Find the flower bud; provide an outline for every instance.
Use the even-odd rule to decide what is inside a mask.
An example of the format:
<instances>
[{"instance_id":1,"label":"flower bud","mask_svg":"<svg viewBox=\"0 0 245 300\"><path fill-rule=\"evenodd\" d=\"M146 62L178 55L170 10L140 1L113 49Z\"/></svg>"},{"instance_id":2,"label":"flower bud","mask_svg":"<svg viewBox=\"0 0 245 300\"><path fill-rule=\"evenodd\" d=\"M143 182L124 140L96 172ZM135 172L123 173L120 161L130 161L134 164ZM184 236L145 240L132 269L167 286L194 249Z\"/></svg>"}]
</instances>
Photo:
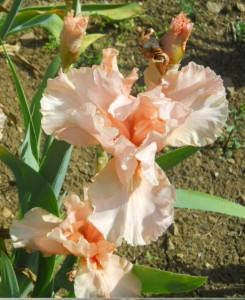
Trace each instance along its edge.
<instances>
[{"instance_id":1,"label":"flower bud","mask_svg":"<svg viewBox=\"0 0 245 300\"><path fill-rule=\"evenodd\" d=\"M170 60L170 64L178 64L182 57L185 51L186 44L189 37L194 24L190 22L191 21L187 18L185 13L181 12L181 13L172 19L171 23L167 32L161 37L160 42L161 49L168 55Z\"/></svg>"},{"instance_id":2,"label":"flower bud","mask_svg":"<svg viewBox=\"0 0 245 300\"><path fill-rule=\"evenodd\" d=\"M62 69L67 70L70 66L76 59L79 56L83 39L86 29L88 23L89 17L79 14L74 17L73 15L73 11L68 12L64 19L64 23L63 28L60 35L60 53L62 64Z\"/></svg>"}]
</instances>

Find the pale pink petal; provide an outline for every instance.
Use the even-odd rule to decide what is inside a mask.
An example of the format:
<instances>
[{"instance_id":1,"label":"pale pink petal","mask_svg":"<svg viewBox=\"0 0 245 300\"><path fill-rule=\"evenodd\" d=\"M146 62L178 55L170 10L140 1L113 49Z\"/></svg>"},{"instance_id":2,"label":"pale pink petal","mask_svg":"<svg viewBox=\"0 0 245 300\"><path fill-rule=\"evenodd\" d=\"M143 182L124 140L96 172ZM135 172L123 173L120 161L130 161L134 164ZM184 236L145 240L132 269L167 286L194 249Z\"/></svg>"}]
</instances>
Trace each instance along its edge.
<instances>
[{"instance_id":1,"label":"pale pink petal","mask_svg":"<svg viewBox=\"0 0 245 300\"><path fill-rule=\"evenodd\" d=\"M119 71L117 63L117 56L119 55L119 51L116 49L112 48L108 48L103 50L103 55L102 60L100 64L100 68L103 70L105 70L107 74L109 74L113 71L115 71L119 73L121 78L122 77L123 77L121 73Z\"/></svg>"},{"instance_id":2,"label":"pale pink petal","mask_svg":"<svg viewBox=\"0 0 245 300\"><path fill-rule=\"evenodd\" d=\"M103 55L102 60L100 66L101 69L106 71L107 74L109 74L113 71L117 72L121 78L123 85L123 91L125 95L129 95L131 88L133 84L138 78L137 71L139 70L135 67L130 74L126 77L124 78L122 74L120 73L117 62L117 56L119 55L119 51L115 49L111 48L109 48L103 50Z\"/></svg>"},{"instance_id":3,"label":"pale pink petal","mask_svg":"<svg viewBox=\"0 0 245 300\"><path fill-rule=\"evenodd\" d=\"M153 143L143 145L137 149L136 157L140 162L142 176L153 185L158 185L158 180L156 176L155 167L155 158L157 150L157 145L155 142L151 142Z\"/></svg>"},{"instance_id":4,"label":"pale pink petal","mask_svg":"<svg viewBox=\"0 0 245 300\"><path fill-rule=\"evenodd\" d=\"M47 94L42 98L42 109L41 111L43 115L42 122L42 127L47 134L51 134L60 139L77 146L87 146L99 144L97 137L102 140L113 139L117 134L117 130L112 128L105 127L105 121L101 115L97 114L96 107L94 104L87 102L78 106L71 103L72 106L69 107L64 99L63 103L57 98L55 98ZM69 98L66 102L69 102Z\"/></svg>"},{"instance_id":5,"label":"pale pink petal","mask_svg":"<svg viewBox=\"0 0 245 300\"><path fill-rule=\"evenodd\" d=\"M213 143L216 138L222 133L222 128L226 121L228 112L227 111L227 105L225 96L219 95L214 95L209 97L205 100L205 104L202 109L192 112L185 120L182 125L181 125L174 130L172 132L166 140L166 144L177 147L186 145L199 146L204 146Z\"/></svg>"},{"instance_id":6,"label":"pale pink petal","mask_svg":"<svg viewBox=\"0 0 245 300\"><path fill-rule=\"evenodd\" d=\"M0 107L0 140L2 137L2 131L4 126L4 122L6 118L6 117L2 111Z\"/></svg>"},{"instance_id":7,"label":"pale pink petal","mask_svg":"<svg viewBox=\"0 0 245 300\"><path fill-rule=\"evenodd\" d=\"M180 123L167 139L167 144L173 146L191 145L196 146L203 146L212 142L219 136L227 118L228 110L228 103L226 100L224 87L221 78L208 68L205 68L194 63L190 63L179 71L164 75L163 91L166 97L183 105L186 111L186 116L182 115L182 119ZM174 119L178 119L173 112L171 116Z\"/></svg>"},{"instance_id":8,"label":"pale pink petal","mask_svg":"<svg viewBox=\"0 0 245 300\"><path fill-rule=\"evenodd\" d=\"M110 145L106 145L102 144L107 152L114 156L116 161L116 167L117 173L122 183L127 183L131 179L135 172L137 165L138 165L137 160L135 156L137 147L129 141L126 137L122 135L116 139Z\"/></svg>"},{"instance_id":9,"label":"pale pink petal","mask_svg":"<svg viewBox=\"0 0 245 300\"><path fill-rule=\"evenodd\" d=\"M132 72L126 77L124 78L122 78L123 85L123 89L125 93L126 94L128 95L131 91L132 86L134 83L138 78L138 73L137 75L138 70L137 68L133 68Z\"/></svg>"},{"instance_id":10,"label":"pale pink petal","mask_svg":"<svg viewBox=\"0 0 245 300\"><path fill-rule=\"evenodd\" d=\"M79 146L85 146L95 144L106 138L111 139L117 135L117 129L113 128L109 128L112 122L107 118L109 106L115 101L114 107L116 115L120 118L125 118L137 104L133 96L125 96L123 91L124 87L119 74L114 71L110 74L99 68L90 69L82 68L78 70L70 70L67 74L61 73L57 78L48 81L48 85L44 92L41 102L42 126L46 133L54 135L58 138ZM122 106L122 112L119 111ZM74 129L74 134L71 133Z\"/></svg>"},{"instance_id":11,"label":"pale pink petal","mask_svg":"<svg viewBox=\"0 0 245 300\"><path fill-rule=\"evenodd\" d=\"M93 270L95 271L88 270L86 262L83 258L80 261L75 279L74 289L76 297L80 298L101 297L111 298L118 297L135 297L139 296L141 288L141 283L135 275L131 271L133 265L129 262L120 257L115 255L111 255L110 259L106 268L98 269Z\"/></svg>"},{"instance_id":12,"label":"pale pink petal","mask_svg":"<svg viewBox=\"0 0 245 300\"><path fill-rule=\"evenodd\" d=\"M78 240L74 241L73 240L68 238L65 234L61 228L56 227L51 231L48 233L48 237L50 241L56 242L58 244L62 245L62 247L66 250L69 255L70 253L76 256L85 256L89 248L89 242L84 238L82 234L79 234L79 236Z\"/></svg>"},{"instance_id":13,"label":"pale pink petal","mask_svg":"<svg viewBox=\"0 0 245 300\"><path fill-rule=\"evenodd\" d=\"M73 222L74 222L82 220L87 220L87 218L92 212L92 210L88 202L84 202L80 200L79 196L77 195L73 192L69 191L63 202L66 208L67 214L68 217L72 215L73 215L73 220L70 221Z\"/></svg>"},{"instance_id":14,"label":"pale pink petal","mask_svg":"<svg viewBox=\"0 0 245 300\"><path fill-rule=\"evenodd\" d=\"M166 97L171 99L172 101L176 101L180 102L184 105L189 108L201 108L205 103L205 99L211 95L217 94L225 96L225 91L221 77L216 75L210 68L195 64L194 62L190 62L187 66L183 67L180 71L172 72L164 75L164 84L163 82L162 90Z\"/></svg>"},{"instance_id":15,"label":"pale pink petal","mask_svg":"<svg viewBox=\"0 0 245 300\"><path fill-rule=\"evenodd\" d=\"M122 121L126 119L133 110L138 106L139 102L137 98L131 96L129 97L122 94L118 96L110 106L108 110L108 112L112 114L113 117L117 119Z\"/></svg>"},{"instance_id":16,"label":"pale pink petal","mask_svg":"<svg viewBox=\"0 0 245 300\"><path fill-rule=\"evenodd\" d=\"M131 114L129 118L131 122L132 126L131 130L132 134L131 141L136 145L140 146L144 142L146 138L148 139L150 134L153 138L153 135L160 135L164 136L166 130L165 121L159 114L159 108L165 100L165 96L161 91L161 85L154 88L138 95L139 104L136 110ZM160 141L159 141L158 150L162 150L160 148Z\"/></svg>"},{"instance_id":17,"label":"pale pink petal","mask_svg":"<svg viewBox=\"0 0 245 300\"><path fill-rule=\"evenodd\" d=\"M104 169L96 176L93 184L89 185L88 190L88 195L94 207L94 213L89 216L89 220L102 232L106 239L118 243L124 238L130 245L145 245L157 239L173 221L173 210L172 206L175 199L174 189L161 169L155 164L156 177L159 183L157 186L154 186L143 177L140 167L128 184L121 184L120 180L116 172L115 159L112 159Z\"/></svg>"},{"instance_id":18,"label":"pale pink petal","mask_svg":"<svg viewBox=\"0 0 245 300\"><path fill-rule=\"evenodd\" d=\"M10 229L10 234L16 248L23 247L30 251L40 250L45 256L54 254L58 254L65 255L69 253L61 244L51 240L48 237L48 233L55 228L59 226L62 220L49 213L43 209L39 208L34 208L27 212L22 220L18 221L14 221Z\"/></svg>"},{"instance_id":19,"label":"pale pink petal","mask_svg":"<svg viewBox=\"0 0 245 300\"><path fill-rule=\"evenodd\" d=\"M57 242L61 244L71 253L76 256L88 256L88 253L91 252L91 243L97 243L105 239L97 228L91 223L87 219L92 212L90 205L87 201L81 201L79 197L73 192L69 192L64 200L64 204L66 208L67 212L67 217L58 226L48 233L48 238ZM105 247L103 245L98 252L103 252L101 249Z\"/></svg>"}]
</instances>

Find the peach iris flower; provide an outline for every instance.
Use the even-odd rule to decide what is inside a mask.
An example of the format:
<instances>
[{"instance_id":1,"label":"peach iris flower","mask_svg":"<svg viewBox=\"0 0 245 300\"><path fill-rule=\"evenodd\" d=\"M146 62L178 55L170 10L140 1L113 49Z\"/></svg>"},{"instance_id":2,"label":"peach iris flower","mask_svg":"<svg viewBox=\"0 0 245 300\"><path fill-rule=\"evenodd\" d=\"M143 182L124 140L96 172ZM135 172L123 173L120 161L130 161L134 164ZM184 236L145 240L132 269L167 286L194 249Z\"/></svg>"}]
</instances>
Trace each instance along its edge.
<instances>
[{"instance_id":1,"label":"peach iris flower","mask_svg":"<svg viewBox=\"0 0 245 300\"><path fill-rule=\"evenodd\" d=\"M67 69L75 60L79 56L82 44L83 38L85 34L89 18L88 16L82 16L82 14L78 14L77 16L73 16L74 12L72 11L67 13L67 14L64 18L64 23L63 28L60 34L60 53L62 64L63 70Z\"/></svg>"},{"instance_id":2,"label":"peach iris flower","mask_svg":"<svg viewBox=\"0 0 245 300\"><path fill-rule=\"evenodd\" d=\"M165 145L176 146L188 145L202 146L213 142L220 133L227 116L227 104L222 80L210 69L191 63L179 71L168 73L156 79L155 74L151 73L148 84L148 90L133 97L130 93L131 86L137 78L135 68L128 77L124 78L118 69L116 58L119 52L114 49L108 49L103 51L103 58L100 66L70 70L67 74L62 73L56 78L49 81L41 101L42 127L47 134L52 134L57 138L78 146L101 144L105 150L114 156L100 173L95 176L93 184L88 186L88 195L94 207L94 212L89 218L93 224L101 230L106 239L119 243L124 238L130 245L143 245L157 239L173 221L173 210L172 206L175 199L175 193L165 174L155 163L155 156Z\"/></svg>"},{"instance_id":3,"label":"peach iris flower","mask_svg":"<svg viewBox=\"0 0 245 300\"><path fill-rule=\"evenodd\" d=\"M162 138L165 133L165 122L158 115L158 109L154 106L155 102L161 101L155 93L143 93L134 98L130 93L131 87L137 77L135 68L129 76L124 78L118 69L117 60L118 51L114 49L108 49L103 51L103 58L101 64L92 68L82 68L78 70L74 69L65 74L61 73L57 78L48 81L48 85L41 100L42 126L45 132L77 146L88 146L96 144L101 144L107 152L115 156L98 176L94 177L94 183L89 186L88 193L94 207L94 214L90 216L91 222L98 225L101 231L108 240L118 243L124 238L130 244L134 245L145 244L157 239L173 221L173 212L172 205L175 199L174 189L161 169L154 163L156 151L162 148Z\"/></svg>"},{"instance_id":4,"label":"peach iris flower","mask_svg":"<svg viewBox=\"0 0 245 300\"><path fill-rule=\"evenodd\" d=\"M140 292L140 281L131 273L132 264L116 255L112 254L115 249L115 245L105 240L100 231L91 223L87 219L91 212L90 205L86 202L81 202L78 196L70 192L64 201L67 211L67 216L65 220L62 220L40 208L34 208L27 212L22 220L14 222L10 229L11 238L14 242L14 248L23 247L30 251L39 250L46 256L54 254L59 254L63 255L72 254L79 257L79 261L75 276L74 288L76 297L82 298L93 297L121 297L138 296Z\"/></svg>"},{"instance_id":5,"label":"peach iris flower","mask_svg":"<svg viewBox=\"0 0 245 300\"><path fill-rule=\"evenodd\" d=\"M6 118L5 114L2 112L1 107L0 109L0 139L2 139L2 131L4 126L4 122Z\"/></svg>"}]
</instances>

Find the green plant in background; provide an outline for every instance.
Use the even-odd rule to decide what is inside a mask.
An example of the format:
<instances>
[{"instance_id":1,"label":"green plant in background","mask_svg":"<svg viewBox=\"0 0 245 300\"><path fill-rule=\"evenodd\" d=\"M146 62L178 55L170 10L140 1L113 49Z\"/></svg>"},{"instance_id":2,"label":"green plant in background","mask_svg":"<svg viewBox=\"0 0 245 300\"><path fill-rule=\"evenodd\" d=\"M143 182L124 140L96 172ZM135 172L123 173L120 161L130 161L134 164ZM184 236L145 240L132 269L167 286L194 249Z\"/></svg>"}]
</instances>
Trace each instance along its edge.
<instances>
[{"instance_id":1,"label":"green plant in background","mask_svg":"<svg viewBox=\"0 0 245 300\"><path fill-rule=\"evenodd\" d=\"M237 37L240 39L245 39L245 23L241 21L238 21L235 26Z\"/></svg>"},{"instance_id":2,"label":"green plant in background","mask_svg":"<svg viewBox=\"0 0 245 300\"><path fill-rule=\"evenodd\" d=\"M188 16L192 16L195 15L196 11L195 6L195 1L193 0L181 0L180 3L180 7L183 12L185 12Z\"/></svg>"},{"instance_id":3,"label":"green plant in background","mask_svg":"<svg viewBox=\"0 0 245 300\"><path fill-rule=\"evenodd\" d=\"M47 52L51 51L52 52L56 49L58 48L59 44L59 43L55 37L51 35L48 35L48 40L43 47Z\"/></svg>"},{"instance_id":4,"label":"green plant in background","mask_svg":"<svg viewBox=\"0 0 245 300\"><path fill-rule=\"evenodd\" d=\"M237 110L233 110L229 112L229 114L230 124L225 125L225 134L223 134L219 137L219 141L223 144L222 147L223 152L225 157L230 158L232 155L234 150L245 147L244 137L239 136L240 129L244 129L245 127L245 104L242 104Z\"/></svg>"},{"instance_id":5,"label":"green plant in background","mask_svg":"<svg viewBox=\"0 0 245 300\"><path fill-rule=\"evenodd\" d=\"M194 0L180 0L180 9L187 14L187 16L191 18L194 22L195 20L195 25L198 29L203 30L203 24L196 22L196 20L198 15L201 11L201 9L197 7L197 6Z\"/></svg>"},{"instance_id":6,"label":"green plant in background","mask_svg":"<svg viewBox=\"0 0 245 300\"><path fill-rule=\"evenodd\" d=\"M99 64L101 60L101 53L99 53L95 51L86 51L88 52L84 52L82 56L81 54L80 56L76 61L74 64L74 67L77 68L81 66L88 65L86 66L98 65L100 65Z\"/></svg>"}]
</instances>

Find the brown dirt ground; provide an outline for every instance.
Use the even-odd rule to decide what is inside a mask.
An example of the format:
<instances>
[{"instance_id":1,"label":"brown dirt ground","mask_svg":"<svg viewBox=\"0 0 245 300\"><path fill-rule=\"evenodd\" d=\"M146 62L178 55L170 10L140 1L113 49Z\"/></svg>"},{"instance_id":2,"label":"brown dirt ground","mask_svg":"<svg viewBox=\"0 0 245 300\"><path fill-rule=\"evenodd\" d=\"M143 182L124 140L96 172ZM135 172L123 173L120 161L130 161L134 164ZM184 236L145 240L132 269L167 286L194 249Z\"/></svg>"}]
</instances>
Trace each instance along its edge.
<instances>
[{"instance_id":1,"label":"brown dirt ground","mask_svg":"<svg viewBox=\"0 0 245 300\"><path fill-rule=\"evenodd\" d=\"M124 245L119 249L119 253L133 262L159 268L170 271L195 275L207 275L209 278L206 284L195 291L183 294L171 295L177 297L245 297L245 273L244 220L219 214L180 209L175 209L175 223L158 241L148 246L135 248ZM225 79L227 88L227 96L230 103L230 111L235 112L244 100L245 71L244 50L244 39L232 32L231 27L239 21L244 21L244 14L237 7L237 1L221 1L222 9L219 14L208 11L206 7L206 1L195 1L190 17L196 23L193 33L188 43L186 55L181 64L186 65L190 60L203 65L208 66ZM197 190L209 193L229 199L245 206L245 191L244 176L245 170L244 147L232 148L224 155L224 146L227 140L228 133L224 130L224 142L220 139L213 145L206 147L184 162L167 172L171 182L178 188ZM94 59L99 59L101 49L107 47L115 47L120 50L119 65L124 75L135 66L139 67L141 77L134 90L139 91L143 84L142 73L146 65L137 47L134 26L138 25L148 27L153 27L157 33L164 31L172 16L180 12L187 1L164 1L146 0L141 2L146 13L132 20L117 22L106 22L100 18L91 18L91 24L87 32L103 32L108 35L88 49L85 61L92 63ZM11 79L10 73L3 57L0 55L0 102L7 117L2 143L13 153L18 154L19 139L23 136L22 124L16 96ZM74 150L71 162L64 187L81 194L84 182L89 180L96 173L95 148ZM18 40L21 44L20 54L43 73L55 51L43 49L47 39L47 35L42 29L35 29L33 39L28 43L20 38L24 34L18 34L8 39L8 43L15 44ZM18 205L14 177L4 165L0 163L0 226L8 228L17 213ZM13 57L17 72L28 98L33 95L42 78L18 59ZM243 143L245 134L244 129L238 129L233 138ZM227 123L233 124L235 120L230 118ZM26 5L35 2L26 0ZM45 1L35 1L42 5Z\"/></svg>"}]
</instances>

